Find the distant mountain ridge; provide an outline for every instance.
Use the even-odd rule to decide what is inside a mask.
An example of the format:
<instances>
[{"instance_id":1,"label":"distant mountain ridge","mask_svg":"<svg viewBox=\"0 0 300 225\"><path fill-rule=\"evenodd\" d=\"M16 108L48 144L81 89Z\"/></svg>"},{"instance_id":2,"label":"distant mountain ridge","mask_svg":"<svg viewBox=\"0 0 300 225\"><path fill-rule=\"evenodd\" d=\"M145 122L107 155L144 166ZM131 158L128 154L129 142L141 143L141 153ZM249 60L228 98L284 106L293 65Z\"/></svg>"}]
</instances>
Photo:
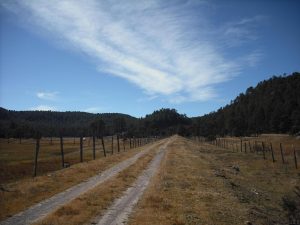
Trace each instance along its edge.
<instances>
[{"instance_id":1,"label":"distant mountain ridge","mask_svg":"<svg viewBox=\"0 0 300 225\"><path fill-rule=\"evenodd\" d=\"M36 130L40 131L44 136L57 136L62 133L67 136L91 135L91 123L96 119L101 119L105 124L105 128L104 135L110 135L117 132L125 133L129 136L170 135L177 133L185 136L194 135L206 136L213 135L230 135L239 136L266 133L296 133L300 132L300 73L296 72L290 75L274 76L271 79L260 82L256 87L249 87L244 94L242 93L227 105L214 112L198 117L188 118L185 114L180 114L174 109L163 109L157 110L143 118L137 118L121 113L106 113L96 114L84 112L63 112L41 111L13 111L0 108L0 137L18 137L20 136L29 137L33 136Z\"/></svg>"}]
</instances>

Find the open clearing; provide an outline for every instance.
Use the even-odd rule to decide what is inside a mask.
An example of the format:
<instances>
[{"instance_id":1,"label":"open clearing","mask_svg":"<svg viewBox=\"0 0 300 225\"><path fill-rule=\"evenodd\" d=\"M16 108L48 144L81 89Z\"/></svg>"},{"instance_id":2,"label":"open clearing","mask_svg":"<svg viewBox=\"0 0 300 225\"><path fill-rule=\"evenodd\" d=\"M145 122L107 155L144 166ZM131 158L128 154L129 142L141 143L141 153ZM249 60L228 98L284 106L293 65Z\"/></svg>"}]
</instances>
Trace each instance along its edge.
<instances>
[{"instance_id":1,"label":"open clearing","mask_svg":"<svg viewBox=\"0 0 300 225\"><path fill-rule=\"evenodd\" d=\"M32 139L22 139L20 144L20 139L6 139L0 138L0 184L3 184L25 178L32 177L33 171L36 140ZM40 149L38 161L38 169L37 174L41 175L58 170L62 169L61 157L60 142L60 138L42 138L40 141ZM80 138L63 138L64 148L64 157L65 161L72 165L80 163ZM92 137L85 137L83 143L83 162L91 161L93 157ZM111 137L104 137L104 143L107 155L111 155L118 152L117 145L117 138L113 137L113 143ZM95 155L96 159L103 158L104 154L101 139L96 139L95 144ZM120 152L127 151L130 149L130 145L129 140L124 141L121 137L119 142Z\"/></svg>"},{"instance_id":2,"label":"open clearing","mask_svg":"<svg viewBox=\"0 0 300 225\"><path fill-rule=\"evenodd\" d=\"M114 211L113 218L120 216L121 220L105 220L111 222L99 223L100 224L121 224L125 218L127 224L171 224L175 225L190 224L289 224L289 219L294 219L299 212L299 208L292 212L288 206L293 203L296 207L300 206L300 197L295 194L300 184L300 170L293 167L263 159L260 154L235 152L230 149L221 148L205 143L196 142L179 136L175 136L170 139L165 152L161 157L161 162L156 164L156 171L143 188L138 190L134 198L125 198L135 186L138 179L145 173L159 153L162 145L168 140L162 140L151 145L153 150L146 154L133 164L105 182L93 188L69 202L63 204L55 211L37 223L46 225L71 224L96 224L112 213L111 209L123 201L126 207ZM100 159L92 162L97 164L105 162ZM134 150L126 153L134 155L138 152ZM82 169L90 163L80 164ZM139 149L145 151L146 146ZM121 157L120 154L111 157ZM62 170L66 172L73 168ZM8 193L1 191L2 195ZM124 157L119 163L128 157ZM13 194L9 197L13 200ZM81 180L87 179L91 175ZM42 195L37 190L38 195Z\"/></svg>"}]
</instances>

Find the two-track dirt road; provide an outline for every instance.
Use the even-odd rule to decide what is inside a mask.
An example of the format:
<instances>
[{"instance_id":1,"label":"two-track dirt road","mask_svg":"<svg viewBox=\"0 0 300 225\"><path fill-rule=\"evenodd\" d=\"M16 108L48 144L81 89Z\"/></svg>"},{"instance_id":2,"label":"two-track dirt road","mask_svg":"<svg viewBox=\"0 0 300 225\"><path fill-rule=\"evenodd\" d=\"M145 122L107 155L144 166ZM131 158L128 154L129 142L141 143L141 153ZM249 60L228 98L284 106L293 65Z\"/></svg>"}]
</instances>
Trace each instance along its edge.
<instances>
[{"instance_id":1,"label":"two-track dirt road","mask_svg":"<svg viewBox=\"0 0 300 225\"><path fill-rule=\"evenodd\" d=\"M148 146L132 157L120 163L96 176L26 210L0 223L1 224L29 224L33 223L41 225L88 225L92 224L105 225L127 224L132 225L150 225L216 224L220 225L261 224L288 224L290 216L294 216L292 211L288 211L286 202L294 204L297 212L300 198L295 195L297 188L300 184L299 173L296 169L287 169L282 165L264 161L260 155L240 153L227 149L220 148L206 143L201 143L178 136L174 136L167 139L161 140L159 144ZM103 192L115 193L117 187L122 184L116 179L125 181L130 177L132 181L123 183L123 188L119 190L119 194L109 198ZM106 203L99 207L99 202L90 199L108 198ZM87 211L87 207L91 209L91 213L83 219L82 214ZM78 206L74 209L75 204L86 201L87 204ZM128 169L134 167L135 172L131 173ZM90 197L83 196L88 192ZM58 208L63 209L57 214ZM73 219L80 216L81 220ZM66 219L61 219L63 213ZM48 215L52 216L49 220ZM143 158L147 155L147 159Z\"/></svg>"},{"instance_id":2,"label":"two-track dirt road","mask_svg":"<svg viewBox=\"0 0 300 225\"><path fill-rule=\"evenodd\" d=\"M64 205L88 191L99 185L103 184L106 181L115 176L120 172L124 170L130 166L136 163L136 161L142 157L147 153L154 148L157 148L157 145L152 146L152 145L130 158L95 176L90 178L86 181L72 187L54 196L31 207L26 210L19 213L5 220L0 222L1 225L5 225L9 224L14 225L21 225L30 224L35 222L45 217L54 211L59 207ZM158 166L157 162L154 166Z\"/></svg>"},{"instance_id":3,"label":"two-track dirt road","mask_svg":"<svg viewBox=\"0 0 300 225\"><path fill-rule=\"evenodd\" d=\"M166 151L166 148L170 140L160 147L160 150L151 162L147 169L139 176L133 186L127 189L127 190L121 198L117 199L114 203L107 211L97 224L98 225L116 225L126 223L127 220L134 207L142 195L144 191L149 184L150 180L158 169L161 161Z\"/></svg>"}]
</instances>

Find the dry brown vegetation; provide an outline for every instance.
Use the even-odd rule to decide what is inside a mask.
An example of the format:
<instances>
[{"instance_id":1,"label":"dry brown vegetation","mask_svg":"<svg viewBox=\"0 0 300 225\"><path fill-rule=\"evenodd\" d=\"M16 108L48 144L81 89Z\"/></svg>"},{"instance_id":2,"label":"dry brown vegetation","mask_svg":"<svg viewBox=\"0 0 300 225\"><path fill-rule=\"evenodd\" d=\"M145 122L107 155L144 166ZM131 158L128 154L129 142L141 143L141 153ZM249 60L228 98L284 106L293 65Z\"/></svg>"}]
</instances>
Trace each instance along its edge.
<instances>
[{"instance_id":1,"label":"dry brown vegetation","mask_svg":"<svg viewBox=\"0 0 300 225\"><path fill-rule=\"evenodd\" d=\"M156 153L158 148L154 149L138 160L138 162L131 166L121 172L115 177L84 194L67 204L61 207L53 213L48 216L40 221L34 224L37 225L62 225L60 224L69 225L78 225L87 223L92 220L93 221L98 221L93 219L103 212L113 201L115 199L121 196L124 191L131 185L132 185L141 172L146 168Z\"/></svg>"},{"instance_id":2,"label":"dry brown vegetation","mask_svg":"<svg viewBox=\"0 0 300 225\"><path fill-rule=\"evenodd\" d=\"M0 184L16 181L20 179L31 177L33 174L34 159L35 151L35 139L23 139L20 144L18 139L0 139ZM62 168L61 161L60 142L59 138L53 138L51 143L51 138L42 138L40 142L40 149L38 163L38 175L42 175L49 172L61 169ZM80 155L79 151L80 149L79 138L64 138L64 147L65 161L73 165L80 162ZM88 137L83 143L83 161L89 161L93 159L92 138ZM100 139L96 139L96 159L104 157L102 145ZM112 154L112 145L111 138L104 138L105 147L108 156ZM124 144L126 151L130 148L128 139L125 144L121 138L120 141L120 151L124 151ZM117 141L114 137L114 153L117 153Z\"/></svg>"},{"instance_id":3,"label":"dry brown vegetation","mask_svg":"<svg viewBox=\"0 0 300 225\"><path fill-rule=\"evenodd\" d=\"M160 224L164 225L199 224L237 225L242 224L261 224L272 225L289 223L288 219L293 217L300 212L300 187L300 170L291 165L293 158L289 158L289 164L275 163L270 160L264 160L260 154L236 151L231 148L226 149L205 143L189 140L182 137L176 136L167 148L167 152L159 170L153 179L130 217L129 224ZM32 179L27 178L13 183L5 184L0 192L0 203L1 207L0 220L70 187L130 157L143 148L138 148L108 157L74 165L70 168L58 171ZM100 214L133 183L152 158L162 141L153 144L154 151L150 152L118 175L79 197L68 204L63 206L38 224L89 224L95 216ZM276 143L282 143L285 147L293 144L297 147L300 141L288 136L275 136L270 135L257 138L248 138L247 141L260 141ZM228 138L228 140L239 142L237 138ZM269 152L266 159L270 159Z\"/></svg>"},{"instance_id":4,"label":"dry brown vegetation","mask_svg":"<svg viewBox=\"0 0 300 225\"><path fill-rule=\"evenodd\" d=\"M217 141L213 141L212 144L217 144L218 141L218 145L234 151L250 152L255 153L261 155L261 158L264 158L268 161L273 161L274 156L274 163L281 163L286 169L291 168L295 168L297 164L299 168L300 158L300 141L299 137L281 134L264 134L257 137L245 137L241 138L233 137L217 138ZM295 165L295 154L297 161ZM265 151L263 155L263 146ZM273 151L273 157L272 154L272 149Z\"/></svg>"},{"instance_id":5,"label":"dry brown vegetation","mask_svg":"<svg viewBox=\"0 0 300 225\"><path fill-rule=\"evenodd\" d=\"M124 152L118 153L105 158L103 157L99 159L82 163L76 164L68 168L50 173L45 175L34 178L30 178L22 179L18 181L1 185L0 196L0 204L1 208L0 213L0 220L4 219L9 216L27 208L32 205L50 197L74 185L79 183L92 176L97 174L130 157L147 147L152 146L155 148L161 144L161 141Z\"/></svg>"},{"instance_id":6,"label":"dry brown vegetation","mask_svg":"<svg viewBox=\"0 0 300 225\"><path fill-rule=\"evenodd\" d=\"M129 224L172 224L176 225L183 224L251 224L288 224L288 212L284 210L283 198L291 194L300 183L300 174L299 170L293 169L286 170L286 168L279 163L275 164L270 161L264 161L259 155L251 154L238 153L225 149L202 143L198 143L179 137L169 146L169 150L160 170L146 191L131 217Z\"/></svg>"},{"instance_id":7,"label":"dry brown vegetation","mask_svg":"<svg viewBox=\"0 0 300 225\"><path fill-rule=\"evenodd\" d=\"M244 141L242 142L247 142L247 148L249 148L249 141L252 146L254 146L256 141L259 145L262 141L263 142L265 143L266 147L269 147L272 142L272 146L275 153L280 154L280 143L281 143L285 154L290 155L294 154L293 153L294 147L296 150L300 150L300 138L296 136L287 135L283 134L263 134L256 137L243 137L241 138L233 137L219 138L222 140L226 140L231 141L239 145L240 145L240 140Z\"/></svg>"}]
</instances>

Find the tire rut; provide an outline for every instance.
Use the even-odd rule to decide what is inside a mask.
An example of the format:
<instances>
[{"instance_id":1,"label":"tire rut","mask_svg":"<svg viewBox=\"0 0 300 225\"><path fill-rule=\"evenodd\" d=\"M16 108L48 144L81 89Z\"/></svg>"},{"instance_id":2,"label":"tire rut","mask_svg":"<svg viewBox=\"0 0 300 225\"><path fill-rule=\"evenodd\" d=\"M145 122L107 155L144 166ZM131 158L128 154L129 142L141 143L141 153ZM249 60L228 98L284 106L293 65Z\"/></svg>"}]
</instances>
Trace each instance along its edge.
<instances>
[{"instance_id":1,"label":"tire rut","mask_svg":"<svg viewBox=\"0 0 300 225\"><path fill-rule=\"evenodd\" d=\"M115 225L126 224L128 218L139 199L142 195L148 185L150 180L158 169L161 161L166 151L167 145L169 144L170 140L162 146L161 146L159 151L152 161L150 163L146 170L139 176L133 186L129 188L124 192L123 196L116 200L112 205L105 213L101 219L97 222L92 222L89 224L106 225ZM100 218L97 218L92 221L95 221Z\"/></svg>"}]
</instances>

